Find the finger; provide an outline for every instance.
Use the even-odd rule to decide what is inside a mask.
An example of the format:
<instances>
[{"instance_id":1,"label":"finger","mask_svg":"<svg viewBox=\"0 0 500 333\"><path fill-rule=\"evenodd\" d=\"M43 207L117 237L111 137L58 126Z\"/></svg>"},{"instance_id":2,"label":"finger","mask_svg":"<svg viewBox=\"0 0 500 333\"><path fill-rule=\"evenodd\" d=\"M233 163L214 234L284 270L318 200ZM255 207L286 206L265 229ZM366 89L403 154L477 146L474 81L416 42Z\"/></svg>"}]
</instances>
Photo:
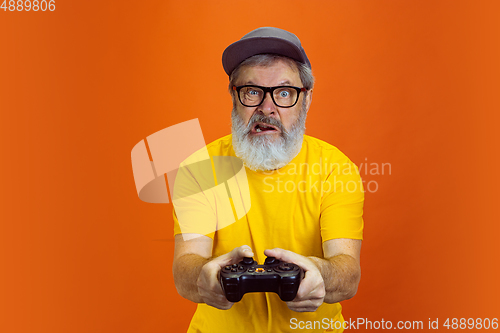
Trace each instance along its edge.
<instances>
[{"instance_id":1,"label":"finger","mask_svg":"<svg viewBox=\"0 0 500 333\"><path fill-rule=\"evenodd\" d=\"M219 277L220 267L219 263L212 261L206 264L206 268L205 275L210 287L212 288L217 284L218 284Z\"/></svg>"},{"instance_id":2,"label":"finger","mask_svg":"<svg viewBox=\"0 0 500 333\"><path fill-rule=\"evenodd\" d=\"M237 261L239 261L245 257L253 257L254 255L254 254L251 248L247 245L244 245L232 250L236 252L234 257L232 258L235 259Z\"/></svg>"},{"instance_id":3,"label":"finger","mask_svg":"<svg viewBox=\"0 0 500 333\"><path fill-rule=\"evenodd\" d=\"M220 256L214 259L213 262L215 262L220 266L218 267L223 268L224 266L232 264L237 263L243 259L243 257L253 257L253 252L249 246L247 245L242 245L242 246L235 248L230 252Z\"/></svg>"},{"instance_id":4,"label":"finger","mask_svg":"<svg viewBox=\"0 0 500 333\"><path fill-rule=\"evenodd\" d=\"M307 271L304 278L301 282L298 289L296 298L297 300L308 299L319 299L323 300L326 294L324 282L321 276L314 271Z\"/></svg>"},{"instance_id":5,"label":"finger","mask_svg":"<svg viewBox=\"0 0 500 333\"><path fill-rule=\"evenodd\" d=\"M290 310L297 312L315 312L317 309L317 307L311 307L295 308L290 308L289 306Z\"/></svg>"},{"instance_id":6,"label":"finger","mask_svg":"<svg viewBox=\"0 0 500 333\"><path fill-rule=\"evenodd\" d=\"M206 304L219 309L224 310L230 309L234 303L233 302L229 302L225 297L226 296L217 295L215 298L215 296L208 299L207 300Z\"/></svg>"},{"instance_id":7,"label":"finger","mask_svg":"<svg viewBox=\"0 0 500 333\"><path fill-rule=\"evenodd\" d=\"M279 248L275 248L273 249L268 249L263 252L267 256L271 256L283 261L296 264L297 265L306 271L311 270L317 268L312 261L305 257L296 253Z\"/></svg>"},{"instance_id":8,"label":"finger","mask_svg":"<svg viewBox=\"0 0 500 333\"><path fill-rule=\"evenodd\" d=\"M226 308L226 309L230 308L233 304L233 302L228 301L224 293L220 284L217 284L210 292L211 297L209 298L213 300L214 300L216 304L217 304L222 308Z\"/></svg>"},{"instance_id":9,"label":"finger","mask_svg":"<svg viewBox=\"0 0 500 333\"><path fill-rule=\"evenodd\" d=\"M207 275L201 276L198 282L198 290L200 295L205 303L213 307L220 309L228 309L232 307L232 302L229 302L226 297L218 280L213 279L213 274L207 271ZM215 267L219 267L216 264Z\"/></svg>"},{"instance_id":10,"label":"finger","mask_svg":"<svg viewBox=\"0 0 500 333\"><path fill-rule=\"evenodd\" d=\"M213 285L212 290L218 294L223 295L225 299L225 295L224 292L222 288L221 282L220 282L218 278L215 285Z\"/></svg>"},{"instance_id":11,"label":"finger","mask_svg":"<svg viewBox=\"0 0 500 333\"><path fill-rule=\"evenodd\" d=\"M309 312L316 311L316 310L322 303L322 301L318 300L308 300L304 301L296 302L294 301L290 302L286 302L287 306L292 310L298 312Z\"/></svg>"},{"instance_id":12,"label":"finger","mask_svg":"<svg viewBox=\"0 0 500 333\"><path fill-rule=\"evenodd\" d=\"M307 272L306 273L300 284L296 295L296 299L300 300L302 299L311 292L311 288L312 288L310 280L307 275L308 275Z\"/></svg>"}]
</instances>

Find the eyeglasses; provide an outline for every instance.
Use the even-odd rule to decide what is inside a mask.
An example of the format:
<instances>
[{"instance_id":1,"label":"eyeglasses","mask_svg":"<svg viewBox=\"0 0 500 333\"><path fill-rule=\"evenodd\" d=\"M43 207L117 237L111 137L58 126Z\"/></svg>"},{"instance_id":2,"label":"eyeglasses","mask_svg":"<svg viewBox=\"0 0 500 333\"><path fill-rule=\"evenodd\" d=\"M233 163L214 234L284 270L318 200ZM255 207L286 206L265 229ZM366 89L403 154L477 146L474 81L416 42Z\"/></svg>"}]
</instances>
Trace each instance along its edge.
<instances>
[{"instance_id":1,"label":"eyeglasses","mask_svg":"<svg viewBox=\"0 0 500 333\"><path fill-rule=\"evenodd\" d=\"M265 98L267 92L269 92L275 105L279 107L286 108L292 107L297 103L300 93L306 91L308 89L291 86L287 86L265 87L253 85L245 85L241 86L233 86L232 89L236 91L240 102L243 106L250 107L255 107L261 105Z\"/></svg>"}]
</instances>

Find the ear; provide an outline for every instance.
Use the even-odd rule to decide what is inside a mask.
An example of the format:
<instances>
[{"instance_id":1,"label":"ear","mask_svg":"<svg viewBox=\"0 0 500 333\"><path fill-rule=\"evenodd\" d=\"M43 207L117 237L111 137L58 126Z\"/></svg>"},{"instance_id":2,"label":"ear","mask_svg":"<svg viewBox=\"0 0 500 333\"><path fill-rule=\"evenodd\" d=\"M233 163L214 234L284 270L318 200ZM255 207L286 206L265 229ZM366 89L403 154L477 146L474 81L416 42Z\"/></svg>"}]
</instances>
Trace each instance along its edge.
<instances>
[{"instance_id":1,"label":"ear","mask_svg":"<svg viewBox=\"0 0 500 333\"><path fill-rule=\"evenodd\" d=\"M308 91L307 90L306 99L306 111L308 111L312 102L313 89L312 89Z\"/></svg>"}]
</instances>

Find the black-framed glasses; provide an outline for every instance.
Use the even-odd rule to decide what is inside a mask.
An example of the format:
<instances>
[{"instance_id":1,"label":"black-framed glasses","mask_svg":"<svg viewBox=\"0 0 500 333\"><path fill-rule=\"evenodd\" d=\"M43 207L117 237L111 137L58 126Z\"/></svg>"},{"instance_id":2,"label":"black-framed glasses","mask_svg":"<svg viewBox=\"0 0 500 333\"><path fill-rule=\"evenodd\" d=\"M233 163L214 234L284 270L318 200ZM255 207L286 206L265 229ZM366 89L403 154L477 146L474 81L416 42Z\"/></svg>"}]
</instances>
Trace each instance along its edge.
<instances>
[{"instance_id":1,"label":"black-framed glasses","mask_svg":"<svg viewBox=\"0 0 500 333\"><path fill-rule=\"evenodd\" d=\"M247 107L255 107L261 105L265 98L267 92L269 92L275 105L279 107L287 108L292 107L296 104L299 98L300 92L304 92L308 89L291 86L264 87L255 85L244 85L242 86L233 86L232 89L236 91L241 104Z\"/></svg>"}]
</instances>

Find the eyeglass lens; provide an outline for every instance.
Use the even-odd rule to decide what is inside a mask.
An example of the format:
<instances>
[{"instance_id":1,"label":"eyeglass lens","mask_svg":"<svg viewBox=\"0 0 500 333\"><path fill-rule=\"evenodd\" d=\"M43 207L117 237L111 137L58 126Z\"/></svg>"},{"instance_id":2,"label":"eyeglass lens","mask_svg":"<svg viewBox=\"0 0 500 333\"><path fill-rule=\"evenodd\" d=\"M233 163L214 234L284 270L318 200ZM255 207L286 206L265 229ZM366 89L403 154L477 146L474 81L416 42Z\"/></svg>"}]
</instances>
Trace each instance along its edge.
<instances>
[{"instance_id":1,"label":"eyeglass lens","mask_svg":"<svg viewBox=\"0 0 500 333\"><path fill-rule=\"evenodd\" d=\"M273 97L274 101L277 106L287 107L291 106L295 104L297 100L298 94L296 89L291 87L277 87L273 92ZM242 104L250 107L253 106L258 106L262 102L265 97L265 92L261 89L257 87L244 87L240 89L239 96Z\"/></svg>"}]
</instances>

